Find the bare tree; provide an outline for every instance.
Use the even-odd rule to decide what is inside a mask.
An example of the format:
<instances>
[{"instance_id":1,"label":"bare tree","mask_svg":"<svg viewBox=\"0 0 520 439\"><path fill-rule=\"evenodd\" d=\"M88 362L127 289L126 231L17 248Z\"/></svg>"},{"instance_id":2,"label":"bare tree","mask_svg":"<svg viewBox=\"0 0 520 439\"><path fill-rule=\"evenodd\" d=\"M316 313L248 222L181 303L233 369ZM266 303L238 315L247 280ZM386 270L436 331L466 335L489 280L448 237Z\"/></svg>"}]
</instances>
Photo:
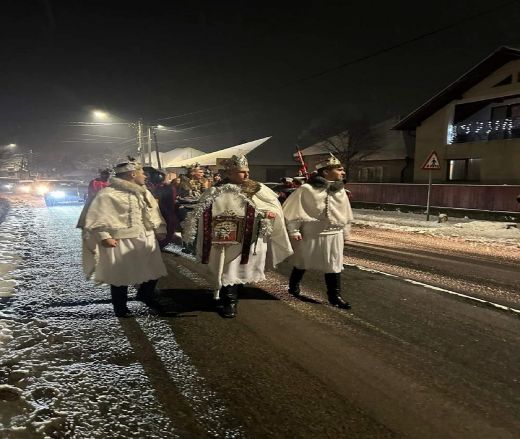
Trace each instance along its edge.
<instances>
[{"instance_id":1,"label":"bare tree","mask_svg":"<svg viewBox=\"0 0 520 439\"><path fill-rule=\"evenodd\" d=\"M340 160L344 165L349 176L352 164L362 159L372 152L380 147L380 141L379 136L372 128L367 118L363 117L351 117L341 113L336 113L330 117L312 121L307 129L302 131L298 138L299 144L315 145L320 147L326 152L330 152Z\"/></svg>"}]
</instances>

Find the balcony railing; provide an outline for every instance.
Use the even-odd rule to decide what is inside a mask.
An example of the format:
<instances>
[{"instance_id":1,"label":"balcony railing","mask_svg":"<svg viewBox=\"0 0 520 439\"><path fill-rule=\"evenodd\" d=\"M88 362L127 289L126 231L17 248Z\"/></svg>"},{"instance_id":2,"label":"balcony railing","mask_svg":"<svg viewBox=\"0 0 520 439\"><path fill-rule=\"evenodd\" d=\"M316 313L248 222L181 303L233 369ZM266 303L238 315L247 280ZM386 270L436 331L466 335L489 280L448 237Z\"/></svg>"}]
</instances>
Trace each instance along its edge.
<instances>
[{"instance_id":1,"label":"balcony railing","mask_svg":"<svg viewBox=\"0 0 520 439\"><path fill-rule=\"evenodd\" d=\"M474 121L453 125L450 128L449 137L450 143L463 143L507 139L516 138L520 138L520 119L514 119L506 118L508 119L480 121Z\"/></svg>"}]
</instances>

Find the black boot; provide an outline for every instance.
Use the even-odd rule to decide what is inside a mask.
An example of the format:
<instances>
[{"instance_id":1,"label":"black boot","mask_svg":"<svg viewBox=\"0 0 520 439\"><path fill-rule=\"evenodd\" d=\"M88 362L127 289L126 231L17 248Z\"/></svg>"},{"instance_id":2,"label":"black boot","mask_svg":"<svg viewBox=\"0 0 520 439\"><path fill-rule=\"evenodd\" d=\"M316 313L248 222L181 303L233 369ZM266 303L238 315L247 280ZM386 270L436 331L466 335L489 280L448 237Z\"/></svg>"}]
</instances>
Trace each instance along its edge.
<instances>
[{"instance_id":1,"label":"black boot","mask_svg":"<svg viewBox=\"0 0 520 439\"><path fill-rule=\"evenodd\" d=\"M153 280L150 280L141 284L138 289L137 295L135 299L143 302L150 308L158 312L162 312L161 306L157 299L156 294L156 290L155 288L158 281L157 279Z\"/></svg>"},{"instance_id":2,"label":"black boot","mask_svg":"<svg viewBox=\"0 0 520 439\"><path fill-rule=\"evenodd\" d=\"M288 292L295 297L299 297L301 293L300 288L300 282L303 277L305 270L296 268L294 266L289 279L289 283Z\"/></svg>"},{"instance_id":3,"label":"black boot","mask_svg":"<svg viewBox=\"0 0 520 439\"><path fill-rule=\"evenodd\" d=\"M111 285L111 299L113 306L115 315L118 317L131 317L132 315L130 311L127 307L127 298L128 286L117 286Z\"/></svg>"},{"instance_id":4,"label":"black boot","mask_svg":"<svg viewBox=\"0 0 520 439\"><path fill-rule=\"evenodd\" d=\"M136 296L136 300L142 301L146 304L155 300L155 289L158 279L154 280L150 280L141 284L138 289Z\"/></svg>"},{"instance_id":5,"label":"black boot","mask_svg":"<svg viewBox=\"0 0 520 439\"><path fill-rule=\"evenodd\" d=\"M329 302L333 305L338 307L342 309L350 309L351 305L342 298L341 293L341 283L340 285L341 273L325 273L325 280L327 288L327 294Z\"/></svg>"},{"instance_id":6,"label":"black boot","mask_svg":"<svg viewBox=\"0 0 520 439\"><path fill-rule=\"evenodd\" d=\"M221 313L224 318L232 318L236 317L237 312L238 294L239 285L221 286L220 293L220 300L222 305L222 309Z\"/></svg>"}]
</instances>

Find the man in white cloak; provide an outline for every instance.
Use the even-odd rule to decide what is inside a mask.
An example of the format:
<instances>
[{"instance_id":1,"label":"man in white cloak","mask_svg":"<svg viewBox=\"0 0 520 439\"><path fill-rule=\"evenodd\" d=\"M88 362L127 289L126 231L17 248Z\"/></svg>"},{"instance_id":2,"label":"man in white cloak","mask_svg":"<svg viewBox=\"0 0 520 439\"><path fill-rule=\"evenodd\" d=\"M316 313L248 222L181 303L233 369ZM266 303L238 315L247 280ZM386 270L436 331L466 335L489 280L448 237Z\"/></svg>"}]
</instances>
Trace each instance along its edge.
<instances>
[{"instance_id":1,"label":"man in white cloak","mask_svg":"<svg viewBox=\"0 0 520 439\"><path fill-rule=\"evenodd\" d=\"M292 254L290 242L285 228L282 209L275 193L264 185L249 179L249 171L247 159L243 156L234 156L223 161L225 179L205 192L194 209L188 216L183 227L186 241L192 242L196 239L197 257L206 268L206 277L214 289L219 291L223 317L232 318L236 316L239 291L244 284L258 282L265 279L265 265L275 266Z\"/></svg>"},{"instance_id":2,"label":"man in white cloak","mask_svg":"<svg viewBox=\"0 0 520 439\"><path fill-rule=\"evenodd\" d=\"M291 260L294 266L289 281L289 293L297 297L300 295L300 282L306 270L316 270L324 273L328 299L331 304L340 308L348 309L352 306L342 298L340 280L343 267L343 259L344 243L348 238L350 230L350 224L353 218L351 207L343 182L345 175L344 169L339 160L330 153L329 157L316 165L317 175L292 193L285 203L283 209L289 235L293 246L294 254Z\"/></svg>"},{"instance_id":3,"label":"man in white cloak","mask_svg":"<svg viewBox=\"0 0 520 439\"><path fill-rule=\"evenodd\" d=\"M146 177L140 165L133 160L114 166L115 177L111 178L109 186L99 191L81 215L78 226L83 229L83 256L84 270L87 278L93 276L96 282L110 284L112 303L116 317L129 317L131 314L127 306L128 285L140 284L138 291L137 298L150 306L155 306L154 295L157 279L167 274L161 255L157 239L166 234L165 222L161 216L157 202L145 186Z\"/></svg>"}]
</instances>

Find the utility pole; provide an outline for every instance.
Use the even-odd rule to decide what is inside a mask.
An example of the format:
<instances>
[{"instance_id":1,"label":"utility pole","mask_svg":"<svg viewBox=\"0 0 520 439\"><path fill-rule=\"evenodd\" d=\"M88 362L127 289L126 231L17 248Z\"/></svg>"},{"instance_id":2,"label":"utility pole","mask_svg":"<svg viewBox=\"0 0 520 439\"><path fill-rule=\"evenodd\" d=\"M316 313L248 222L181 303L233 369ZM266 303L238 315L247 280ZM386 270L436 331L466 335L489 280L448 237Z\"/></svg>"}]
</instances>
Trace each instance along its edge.
<instances>
[{"instance_id":1,"label":"utility pole","mask_svg":"<svg viewBox=\"0 0 520 439\"><path fill-rule=\"evenodd\" d=\"M156 131L157 130L153 129L153 133L154 139L155 147L157 162L158 169L162 169L162 167L160 157L158 144Z\"/></svg>"},{"instance_id":2,"label":"utility pole","mask_svg":"<svg viewBox=\"0 0 520 439\"><path fill-rule=\"evenodd\" d=\"M140 157L141 164L144 165L145 163L145 159L143 147L142 136L142 121L143 120L139 119L137 125L137 135L138 149L138 153Z\"/></svg>"},{"instance_id":3,"label":"utility pole","mask_svg":"<svg viewBox=\"0 0 520 439\"><path fill-rule=\"evenodd\" d=\"M147 141L148 151L148 158L149 166L152 166L152 129L149 125L148 128L148 136Z\"/></svg>"}]
</instances>

